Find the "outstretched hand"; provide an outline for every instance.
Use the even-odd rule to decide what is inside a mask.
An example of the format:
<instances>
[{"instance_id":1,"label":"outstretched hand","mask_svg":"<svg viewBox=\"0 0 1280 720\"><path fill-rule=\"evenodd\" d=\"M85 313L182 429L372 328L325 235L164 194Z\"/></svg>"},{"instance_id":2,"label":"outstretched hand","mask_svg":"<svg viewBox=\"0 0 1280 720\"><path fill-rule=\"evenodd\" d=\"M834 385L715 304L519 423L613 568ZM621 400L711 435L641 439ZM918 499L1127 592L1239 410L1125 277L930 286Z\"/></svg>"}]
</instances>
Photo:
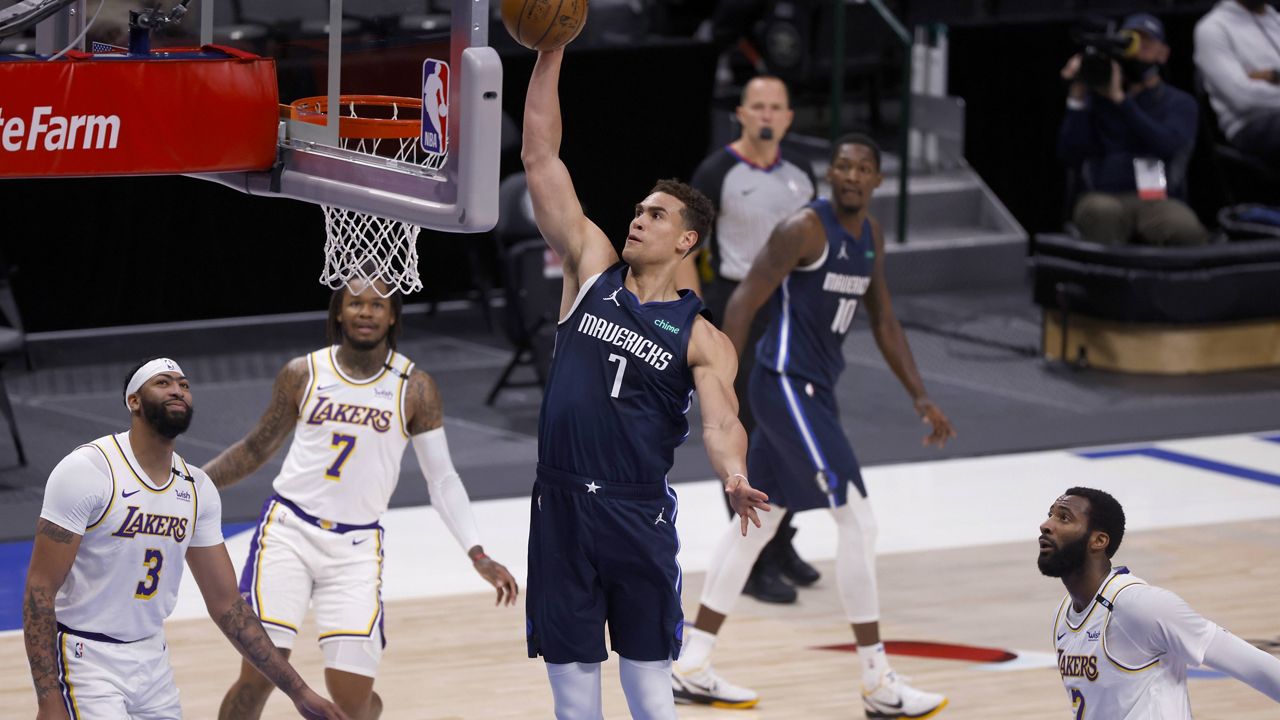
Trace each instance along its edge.
<instances>
[{"instance_id":1,"label":"outstretched hand","mask_svg":"<svg viewBox=\"0 0 1280 720\"><path fill-rule=\"evenodd\" d=\"M767 504L768 496L763 492L751 487L747 479L741 473L731 476L725 486L725 491L733 510L740 518L742 535L746 537L748 530L748 520L758 528L762 526L756 511L761 510L767 512L772 508Z\"/></svg>"},{"instance_id":2,"label":"outstretched hand","mask_svg":"<svg viewBox=\"0 0 1280 720\"><path fill-rule=\"evenodd\" d=\"M294 701L296 708L301 716L310 720L350 720L348 716L335 704L319 695L309 688L305 688Z\"/></svg>"},{"instance_id":3,"label":"outstretched hand","mask_svg":"<svg viewBox=\"0 0 1280 720\"><path fill-rule=\"evenodd\" d=\"M495 606L504 604L513 605L516 601L518 593L518 587L514 578L504 566L485 555L481 556L473 561L473 567L485 580L495 587L497 594Z\"/></svg>"},{"instance_id":4,"label":"outstretched hand","mask_svg":"<svg viewBox=\"0 0 1280 720\"><path fill-rule=\"evenodd\" d=\"M946 415L932 401L925 398L916 402L915 406L923 421L931 426L931 432L923 439L922 444L926 446L935 445L940 449L944 448L947 441L958 436Z\"/></svg>"}]
</instances>

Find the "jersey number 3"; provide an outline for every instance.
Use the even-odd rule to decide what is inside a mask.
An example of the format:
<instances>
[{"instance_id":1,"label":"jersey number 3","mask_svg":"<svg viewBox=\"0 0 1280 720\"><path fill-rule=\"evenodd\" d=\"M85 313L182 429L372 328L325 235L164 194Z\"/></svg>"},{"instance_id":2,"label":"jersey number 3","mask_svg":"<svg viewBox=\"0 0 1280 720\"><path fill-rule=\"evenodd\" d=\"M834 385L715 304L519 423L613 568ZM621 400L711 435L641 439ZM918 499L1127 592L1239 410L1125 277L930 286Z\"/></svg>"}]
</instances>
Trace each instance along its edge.
<instances>
[{"instance_id":1,"label":"jersey number 3","mask_svg":"<svg viewBox=\"0 0 1280 720\"><path fill-rule=\"evenodd\" d=\"M149 600L155 595L158 588L159 578L163 563L163 554L159 549L149 548L145 552L143 565L147 568L146 577L136 585L135 598Z\"/></svg>"},{"instance_id":2,"label":"jersey number 3","mask_svg":"<svg viewBox=\"0 0 1280 720\"><path fill-rule=\"evenodd\" d=\"M343 466L347 461L354 449L357 439L355 436L337 433L333 433L331 447L336 449L340 448L337 456L335 460L325 473L325 478L336 481L341 479L341 473Z\"/></svg>"}]
</instances>

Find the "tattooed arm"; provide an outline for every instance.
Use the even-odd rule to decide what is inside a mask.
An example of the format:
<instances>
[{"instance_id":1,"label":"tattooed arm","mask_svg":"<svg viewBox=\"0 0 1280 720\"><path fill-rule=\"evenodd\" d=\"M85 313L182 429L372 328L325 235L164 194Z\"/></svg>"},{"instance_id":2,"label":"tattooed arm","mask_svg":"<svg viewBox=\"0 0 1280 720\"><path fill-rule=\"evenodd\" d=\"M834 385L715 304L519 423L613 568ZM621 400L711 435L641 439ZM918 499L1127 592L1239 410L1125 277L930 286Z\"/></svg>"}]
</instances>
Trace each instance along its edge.
<instances>
[{"instance_id":1,"label":"tattooed arm","mask_svg":"<svg viewBox=\"0 0 1280 720\"><path fill-rule=\"evenodd\" d=\"M290 361L280 372L275 381L270 402L259 422L247 435L202 467L219 489L232 485L260 468L279 448L295 427L301 403L309 381L309 370L307 357L298 357Z\"/></svg>"},{"instance_id":2,"label":"tattooed arm","mask_svg":"<svg viewBox=\"0 0 1280 720\"><path fill-rule=\"evenodd\" d=\"M23 606L24 640L37 696L39 718L59 718L66 717L59 684L57 629L54 600L74 562L82 536L42 518L37 523L32 557L27 577Z\"/></svg>"},{"instance_id":3,"label":"tattooed arm","mask_svg":"<svg viewBox=\"0 0 1280 720\"><path fill-rule=\"evenodd\" d=\"M287 660L271 642L260 621L239 594L234 570L224 544L203 547L190 547L186 554L186 562L204 598L209 615L241 655L268 679L290 697L303 717L345 720L345 715L336 707L310 689Z\"/></svg>"}]
</instances>

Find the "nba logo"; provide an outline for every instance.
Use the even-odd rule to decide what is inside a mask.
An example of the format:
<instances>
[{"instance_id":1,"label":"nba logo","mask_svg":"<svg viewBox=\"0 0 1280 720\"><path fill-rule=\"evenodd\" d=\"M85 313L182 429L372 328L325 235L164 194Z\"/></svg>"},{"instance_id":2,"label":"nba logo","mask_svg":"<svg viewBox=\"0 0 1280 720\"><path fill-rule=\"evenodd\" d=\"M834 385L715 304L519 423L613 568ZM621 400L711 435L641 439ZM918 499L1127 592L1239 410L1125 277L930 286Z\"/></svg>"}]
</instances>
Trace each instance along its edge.
<instances>
[{"instance_id":1,"label":"nba logo","mask_svg":"<svg viewBox=\"0 0 1280 720\"><path fill-rule=\"evenodd\" d=\"M83 658L84 654L84 647L82 642L76 642L73 647L73 654L75 658L79 659Z\"/></svg>"},{"instance_id":2,"label":"nba logo","mask_svg":"<svg viewBox=\"0 0 1280 720\"><path fill-rule=\"evenodd\" d=\"M443 61L428 59L423 62L421 148L426 154L442 156L447 154L448 138L448 110L449 66Z\"/></svg>"}]
</instances>

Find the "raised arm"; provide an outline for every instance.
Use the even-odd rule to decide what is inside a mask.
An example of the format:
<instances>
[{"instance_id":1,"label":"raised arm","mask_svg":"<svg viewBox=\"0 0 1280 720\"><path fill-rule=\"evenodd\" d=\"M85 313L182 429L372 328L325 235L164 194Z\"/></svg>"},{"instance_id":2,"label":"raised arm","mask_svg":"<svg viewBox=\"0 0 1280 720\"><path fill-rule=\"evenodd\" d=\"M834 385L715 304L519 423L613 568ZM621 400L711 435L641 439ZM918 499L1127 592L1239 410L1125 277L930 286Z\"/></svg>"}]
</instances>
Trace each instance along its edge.
<instances>
[{"instance_id":1,"label":"raised arm","mask_svg":"<svg viewBox=\"0 0 1280 720\"><path fill-rule=\"evenodd\" d=\"M936 444L941 447L956 434L948 419L928 397L904 332L893 309L885 272L885 251L882 230L879 222L871 219L875 256L870 287L865 298L874 339L887 364L911 397L916 410L924 422L931 426L931 433L923 440L924 444Z\"/></svg>"},{"instance_id":2,"label":"raised arm","mask_svg":"<svg viewBox=\"0 0 1280 720\"><path fill-rule=\"evenodd\" d=\"M332 720L346 720L346 716L334 705L311 690L276 647L271 642L260 621L239 594L234 570L224 544L188 548L185 560L203 596L208 613L238 652L291 699L302 717Z\"/></svg>"},{"instance_id":3,"label":"raised arm","mask_svg":"<svg viewBox=\"0 0 1280 720\"><path fill-rule=\"evenodd\" d=\"M523 123L522 159L537 226L549 245L564 261L564 301L562 311L568 312L583 280L602 271L617 261L618 257L602 230L584 215L567 168L559 156L562 134L562 124L557 84L564 50L539 54L528 88Z\"/></svg>"},{"instance_id":4,"label":"raised arm","mask_svg":"<svg viewBox=\"0 0 1280 720\"><path fill-rule=\"evenodd\" d=\"M810 264L820 259L825 247L824 233L820 220L812 210L804 209L790 216L775 227L762 251L758 254L747 275L735 290L727 304L722 327L739 356L744 351L751 324L757 312L793 269Z\"/></svg>"},{"instance_id":5,"label":"raised arm","mask_svg":"<svg viewBox=\"0 0 1280 720\"><path fill-rule=\"evenodd\" d=\"M436 382L426 373L415 368L409 379L406 400L407 423L412 445L427 484L431 502L449 531L467 553L477 573L495 588L497 595L496 604L514 605L519 589L514 578L504 566L487 556L482 545L466 489L452 462L443 424L443 403Z\"/></svg>"},{"instance_id":6,"label":"raised arm","mask_svg":"<svg viewBox=\"0 0 1280 720\"><path fill-rule=\"evenodd\" d=\"M23 621L24 641L37 696L39 718L58 718L67 717L60 690L57 639L57 619L55 613L55 598L74 562L82 536L42 518L37 523L32 555L23 600Z\"/></svg>"},{"instance_id":7,"label":"raised arm","mask_svg":"<svg viewBox=\"0 0 1280 720\"><path fill-rule=\"evenodd\" d=\"M689 344L689 362L700 401L703 424L703 440L711 464L723 483L733 509L740 516L742 533L746 535L748 520L760 527L757 509L768 511L767 495L751 487L746 475L747 435L738 418L738 401L734 393L733 384L737 369L737 354L726 336L701 317L696 320Z\"/></svg>"},{"instance_id":8,"label":"raised arm","mask_svg":"<svg viewBox=\"0 0 1280 720\"><path fill-rule=\"evenodd\" d=\"M309 381L309 371L306 357L297 357L286 364L275 380L269 405L258 423L247 435L204 465L202 469L207 473L220 490L241 480L261 467L280 447L296 426L301 402Z\"/></svg>"}]
</instances>

